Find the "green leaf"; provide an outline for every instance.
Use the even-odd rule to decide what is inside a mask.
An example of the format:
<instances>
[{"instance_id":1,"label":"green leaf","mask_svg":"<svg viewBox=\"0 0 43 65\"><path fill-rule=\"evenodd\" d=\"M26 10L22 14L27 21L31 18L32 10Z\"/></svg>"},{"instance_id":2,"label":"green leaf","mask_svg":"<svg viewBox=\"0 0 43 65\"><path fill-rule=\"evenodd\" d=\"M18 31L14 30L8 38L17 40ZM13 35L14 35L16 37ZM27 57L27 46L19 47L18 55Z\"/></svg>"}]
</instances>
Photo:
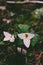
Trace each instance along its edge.
<instances>
[{"instance_id":1,"label":"green leaf","mask_svg":"<svg viewBox=\"0 0 43 65\"><path fill-rule=\"evenodd\" d=\"M16 31L14 34L14 38L17 38L18 33Z\"/></svg>"},{"instance_id":2,"label":"green leaf","mask_svg":"<svg viewBox=\"0 0 43 65\"><path fill-rule=\"evenodd\" d=\"M27 65L33 65L33 63L32 62L28 62Z\"/></svg>"},{"instance_id":3,"label":"green leaf","mask_svg":"<svg viewBox=\"0 0 43 65\"><path fill-rule=\"evenodd\" d=\"M19 39L17 41L17 45L22 45L23 43L23 41Z\"/></svg>"},{"instance_id":4,"label":"green leaf","mask_svg":"<svg viewBox=\"0 0 43 65\"><path fill-rule=\"evenodd\" d=\"M19 24L18 27L18 32L20 33L24 33L28 32L29 28L30 28L30 26L25 24Z\"/></svg>"},{"instance_id":5,"label":"green leaf","mask_svg":"<svg viewBox=\"0 0 43 65\"><path fill-rule=\"evenodd\" d=\"M33 53L32 52L27 55L31 57Z\"/></svg>"},{"instance_id":6,"label":"green leaf","mask_svg":"<svg viewBox=\"0 0 43 65\"><path fill-rule=\"evenodd\" d=\"M34 35L36 36L32 39L31 44L33 47L40 41L40 36L37 34Z\"/></svg>"},{"instance_id":7,"label":"green leaf","mask_svg":"<svg viewBox=\"0 0 43 65\"><path fill-rule=\"evenodd\" d=\"M26 18L26 16L22 14L20 15L16 18L17 23L21 23L19 22L23 23Z\"/></svg>"}]
</instances>

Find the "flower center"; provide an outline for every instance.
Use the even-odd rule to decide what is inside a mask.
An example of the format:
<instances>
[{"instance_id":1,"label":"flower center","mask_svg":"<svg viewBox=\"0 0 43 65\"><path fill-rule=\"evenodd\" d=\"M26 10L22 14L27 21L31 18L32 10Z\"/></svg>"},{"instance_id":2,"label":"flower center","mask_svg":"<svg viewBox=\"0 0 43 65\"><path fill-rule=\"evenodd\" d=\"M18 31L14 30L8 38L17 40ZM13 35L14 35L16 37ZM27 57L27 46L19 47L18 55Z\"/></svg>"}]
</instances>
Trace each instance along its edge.
<instances>
[{"instance_id":1,"label":"flower center","mask_svg":"<svg viewBox=\"0 0 43 65\"><path fill-rule=\"evenodd\" d=\"M25 34L25 38L28 38L28 34Z\"/></svg>"},{"instance_id":2,"label":"flower center","mask_svg":"<svg viewBox=\"0 0 43 65\"><path fill-rule=\"evenodd\" d=\"M12 38L12 35L9 37Z\"/></svg>"}]
</instances>

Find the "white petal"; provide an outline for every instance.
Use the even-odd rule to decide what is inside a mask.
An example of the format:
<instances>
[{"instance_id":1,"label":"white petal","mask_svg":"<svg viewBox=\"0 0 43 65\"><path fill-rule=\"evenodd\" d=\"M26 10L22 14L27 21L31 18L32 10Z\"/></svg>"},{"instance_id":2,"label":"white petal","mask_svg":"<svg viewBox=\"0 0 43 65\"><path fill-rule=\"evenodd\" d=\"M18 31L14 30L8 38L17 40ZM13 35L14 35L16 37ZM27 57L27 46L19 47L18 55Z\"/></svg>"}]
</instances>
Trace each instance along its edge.
<instances>
[{"instance_id":1,"label":"white petal","mask_svg":"<svg viewBox=\"0 0 43 65\"><path fill-rule=\"evenodd\" d=\"M3 32L6 38L7 36L9 38L10 35L11 37L11 34L7 32Z\"/></svg>"},{"instance_id":2,"label":"white petal","mask_svg":"<svg viewBox=\"0 0 43 65\"><path fill-rule=\"evenodd\" d=\"M6 37L2 40L4 41L8 41L9 39L10 38Z\"/></svg>"},{"instance_id":3,"label":"white petal","mask_svg":"<svg viewBox=\"0 0 43 65\"><path fill-rule=\"evenodd\" d=\"M11 39L10 42L14 42L15 39Z\"/></svg>"},{"instance_id":4,"label":"white petal","mask_svg":"<svg viewBox=\"0 0 43 65\"><path fill-rule=\"evenodd\" d=\"M23 40L25 46L28 48L29 48L30 44L30 40L26 39Z\"/></svg>"},{"instance_id":5,"label":"white petal","mask_svg":"<svg viewBox=\"0 0 43 65\"><path fill-rule=\"evenodd\" d=\"M35 35L34 34L28 33L28 39L32 39Z\"/></svg>"},{"instance_id":6,"label":"white petal","mask_svg":"<svg viewBox=\"0 0 43 65\"><path fill-rule=\"evenodd\" d=\"M23 34L18 34L18 36L20 39L24 39L25 37L25 33L21 33Z\"/></svg>"},{"instance_id":7,"label":"white petal","mask_svg":"<svg viewBox=\"0 0 43 65\"><path fill-rule=\"evenodd\" d=\"M29 33L20 33L22 34L18 34L18 37L21 39L26 39L25 34L29 35L28 36L27 39L30 39L34 37L36 35Z\"/></svg>"},{"instance_id":8,"label":"white petal","mask_svg":"<svg viewBox=\"0 0 43 65\"><path fill-rule=\"evenodd\" d=\"M11 39L10 42L14 42L15 39Z\"/></svg>"},{"instance_id":9,"label":"white petal","mask_svg":"<svg viewBox=\"0 0 43 65\"><path fill-rule=\"evenodd\" d=\"M14 36L12 34L12 38L10 38L10 42L14 42L15 40Z\"/></svg>"}]
</instances>

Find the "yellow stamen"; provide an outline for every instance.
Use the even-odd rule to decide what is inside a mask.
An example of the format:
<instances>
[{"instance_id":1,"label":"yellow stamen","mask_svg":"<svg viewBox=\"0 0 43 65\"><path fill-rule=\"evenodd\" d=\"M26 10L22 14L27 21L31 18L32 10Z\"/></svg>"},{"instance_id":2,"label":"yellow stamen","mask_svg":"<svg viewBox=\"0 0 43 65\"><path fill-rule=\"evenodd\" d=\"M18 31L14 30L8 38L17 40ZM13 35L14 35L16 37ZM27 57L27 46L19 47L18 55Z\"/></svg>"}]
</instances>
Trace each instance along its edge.
<instances>
[{"instance_id":1,"label":"yellow stamen","mask_svg":"<svg viewBox=\"0 0 43 65\"><path fill-rule=\"evenodd\" d=\"M25 38L28 38L28 34L25 34Z\"/></svg>"}]
</instances>

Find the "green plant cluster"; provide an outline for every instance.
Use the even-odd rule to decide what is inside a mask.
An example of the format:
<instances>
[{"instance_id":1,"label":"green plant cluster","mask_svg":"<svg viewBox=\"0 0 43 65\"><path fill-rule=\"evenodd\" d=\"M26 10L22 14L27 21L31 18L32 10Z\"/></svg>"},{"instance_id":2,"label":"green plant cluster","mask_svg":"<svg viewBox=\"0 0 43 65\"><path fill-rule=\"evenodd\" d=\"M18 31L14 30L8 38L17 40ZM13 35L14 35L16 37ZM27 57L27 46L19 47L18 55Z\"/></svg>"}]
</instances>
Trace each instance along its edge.
<instances>
[{"instance_id":1,"label":"green plant cluster","mask_svg":"<svg viewBox=\"0 0 43 65\"><path fill-rule=\"evenodd\" d=\"M25 65L25 61L24 62L26 56L28 59L27 63L26 64L29 65L36 65L33 63L36 63L34 59L34 58L33 54L34 50L39 50L40 51L41 50L42 52L43 48L43 43L42 45L43 39L43 14L42 16L43 12L43 9L41 12L37 12L40 14L36 15L35 12L36 11L37 13L36 9L38 9L40 11L43 7L43 5L41 4L34 4L28 3L30 4L18 5L14 4L16 5L13 4L12 6L12 4L8 5L10 4L6 4L6 10L0 10L0 54L1 52L0 57L0 62L2 62L2 65L21 65L19 64ZM27 49L23 44L23 40L19 39L17 36L18 32L19 34L22 33L31 33L35 34L35 36L31 41L30 47ZM9 32L9 33L13 34L15 38L15 42L12 43L8 41L4 42L3 43L4 34L3 36L3 31ZM20 54L19 52L18 54L17 47L19 47L24 49L28 52L27 53L25 57L22 53L22 49ZM3 17L4 18L11 20L10 24L9 22L8 24L7 21L3 21ZM13 12L14 14L12 17L10 13ZM38 17L39 16L41 17Z\"/></svg>"}]
</instances>

